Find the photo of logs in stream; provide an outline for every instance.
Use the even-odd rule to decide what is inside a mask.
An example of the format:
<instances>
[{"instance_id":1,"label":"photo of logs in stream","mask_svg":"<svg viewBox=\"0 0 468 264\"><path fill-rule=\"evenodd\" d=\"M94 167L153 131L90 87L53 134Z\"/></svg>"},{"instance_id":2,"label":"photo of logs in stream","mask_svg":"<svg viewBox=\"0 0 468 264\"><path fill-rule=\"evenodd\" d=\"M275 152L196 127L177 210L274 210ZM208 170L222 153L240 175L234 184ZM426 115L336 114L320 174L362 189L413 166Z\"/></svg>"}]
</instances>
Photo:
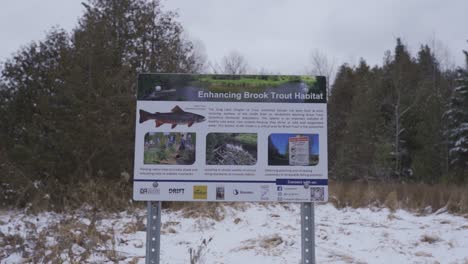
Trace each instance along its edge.
<instances>
[{"instance_id":1,"label":"photo of logs in stream","mask_svg":"<svg viewBox=\"0 0 468 264\"><path fill-rule=\"evenodd\" d=\"M257 161L257 134L253 133L211 133L207 135L206 160L206 165L255 165Z\"/></svg>"}]
</instances>

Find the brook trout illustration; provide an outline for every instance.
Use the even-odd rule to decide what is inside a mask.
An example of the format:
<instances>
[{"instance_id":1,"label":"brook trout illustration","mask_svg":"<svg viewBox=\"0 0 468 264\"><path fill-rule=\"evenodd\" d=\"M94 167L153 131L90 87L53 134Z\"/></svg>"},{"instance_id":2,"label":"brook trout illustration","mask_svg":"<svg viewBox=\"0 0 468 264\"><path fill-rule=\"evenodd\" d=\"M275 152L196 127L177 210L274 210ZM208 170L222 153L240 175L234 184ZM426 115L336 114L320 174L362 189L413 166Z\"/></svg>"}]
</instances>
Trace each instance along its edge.
<instances>
[{"instance_id":1,"label":"brook trout illustration","mask_svg":"<svg viewBox=\"0 0 468 264\"><path fill-rule=\"evenodd\" d=\"M178 125L187 124L189 128L195 123L206 121L204 116L182 110L179 106L175 106L170 112L166 113L155 112L157 113L150 113L146 111L140 109L139 112L140 118L138 123L142 123L148 120L155 120L156 124L156 128L160 126L167 123L172 124L171 128L173 129Z\"/></svg>"}]
</instances>

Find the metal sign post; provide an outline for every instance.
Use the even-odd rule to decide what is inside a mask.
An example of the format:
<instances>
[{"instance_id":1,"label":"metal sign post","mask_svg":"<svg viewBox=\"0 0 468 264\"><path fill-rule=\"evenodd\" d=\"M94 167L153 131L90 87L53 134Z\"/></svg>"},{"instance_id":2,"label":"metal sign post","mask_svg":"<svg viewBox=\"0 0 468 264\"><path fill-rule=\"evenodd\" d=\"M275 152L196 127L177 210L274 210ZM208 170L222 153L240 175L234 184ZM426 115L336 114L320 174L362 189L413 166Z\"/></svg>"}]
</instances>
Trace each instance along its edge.
<instances>
[{"instance_id":1,"label":"metal sign post","mask_svg":"<svg viewBox=\"0 0 468 264\"><path fill-rule=\"evenodd\" d=\"M148 201L147 206L148 211L147 226L146 261L145 264L159 264L160 256L160 241L161 219L161 202L155 201Z\"/></svg>"},{"instance_id":2,"label":"metal sign post","mask_svg":"<svg viewBox=\"0 0 468 264\"><path fill-rule=\"evenodd\" d=\"M301 248L302 264L316 264L315 257L315 232L314 209L314 203L310 202L301 203Z\"/></svg>"}]
</instances>

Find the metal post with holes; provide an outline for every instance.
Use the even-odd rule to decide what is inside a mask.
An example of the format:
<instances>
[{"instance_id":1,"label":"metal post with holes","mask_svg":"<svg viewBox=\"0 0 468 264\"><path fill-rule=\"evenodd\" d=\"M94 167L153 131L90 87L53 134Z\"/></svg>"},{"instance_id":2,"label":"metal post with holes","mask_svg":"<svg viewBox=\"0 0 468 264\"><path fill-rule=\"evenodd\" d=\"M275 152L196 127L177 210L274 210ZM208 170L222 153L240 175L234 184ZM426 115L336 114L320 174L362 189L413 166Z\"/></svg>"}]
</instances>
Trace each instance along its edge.
<instances>
[{"instance_id":1,"label":"metal post with holes","mask_svg":"<svg viewBox=\"0 0 468 264\"><path fill-rule=\"evenodd\" d=\"M146 264L159 264L160 256L160 241L161 219L161 202L154 201L150 201L147 203L148 215L147 221L146 256Z\"/></svg>"},{"instance_id":2,"label":"metal post with holes","mask_svg":"<svg viewBox=\"0 0 468 264\"><path fill-rule=\"evenodd\" d=\"M314 209L314 202L306 202L301 204L301 248L302 264L316 264L315 257L315 232Z\"/></svg>"}]
</instances>

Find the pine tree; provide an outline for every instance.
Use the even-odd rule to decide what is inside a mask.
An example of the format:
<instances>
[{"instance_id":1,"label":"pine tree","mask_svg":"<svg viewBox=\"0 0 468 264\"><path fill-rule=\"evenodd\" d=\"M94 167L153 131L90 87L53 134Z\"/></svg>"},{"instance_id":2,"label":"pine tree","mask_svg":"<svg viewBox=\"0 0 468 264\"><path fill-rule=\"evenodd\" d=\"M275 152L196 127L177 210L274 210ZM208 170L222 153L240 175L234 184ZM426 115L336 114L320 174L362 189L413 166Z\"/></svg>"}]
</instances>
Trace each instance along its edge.
<instances>
[{"instance_id":1,"label":"pine tree","mask_svg":"<svg viewBox=\"0 0 468 264\"><path fill-rule=\"evenodd\" d=\"M378 178L386 178L389 174L389 162L385 160L384 156L388 156L391 151L390 146L384 142L383 118L380 113L380 104L378 96L378 90L375 88L378 82L375 81L381 73L379 69L370 69L364 60L361 60L360 64L354 71L355 81L356 85L355 89L356 93L352 102L352 107L348 110L350 113L346 123L346 127L342 141L338 148L337 169L341 171L341 174L351 179L363 179L368 180Z\"/></svg>"},{"instance_id":2,"label":"pine tree","mask_svg":"<svg viewBox=\"0 0 468 264\"><path fill-rule=\"evenodd\" d=\"M338 174L336 169L339 168L335 164L341 155L338 151L343 139L344 134L346 130L346 123L350 113L349 110L351 107L355 91L354 74L352 68L346 64L343 64L339 69L332 90L328 105L328 118L329 152L330 174L334 177L342 177L345 175L341 173Z\"/></svg>"},{"instance_id":3,"label":"pine tree","mask_svg":"<svg viewBox=\"0 0 468 264\"><path fill-rule=\"evenodd\" d=\"M29 189L29 193L47 192L53 203L61 206L72 203L81 204L79 186L97 186L96 181L104 186L118 182L119 176L132 170L133 141L135 111L136 77L138 72L192 72L199 67L191 43L182 37L183 29L175 19L176 13L163 11L159 1L129 0L91 0L84 4L85 11L76 28L70 33L57 29L48 34L44 41L35 42L22 49L11 59L6 62L2 71L3 88L0 92L0 141L10 160L14 161L27 174L29 181L18 184L18 188ZM103 199L112 202L107 193L94 191L94 200ZM116 187L122 193L131 191L126 183ZM33 180L41 183L41 189L31 188ZM31 201L36 198L30 195L20 201ZM0 184L4 181L0 173Z\"/></svg>"},{"instance_id":4,"label":"pine tree","mask_svg":"<svg viewBox=\"0 0 468 264\"><path fill-rule=\"evenodd\" d=\"M450 107L447 113L449 124L448 134L450 142L450 170L455 179L461 182L468 182L468 170L467 172L468 164L468 52L464 51L466 62L465 68L458 69L456 81L457 85L454 90L451 98Z\"/></svg>"},{"instance_id":5,"label":"pine tree","mask_svg":"<svg viewBox=\"0 0 468 264\"><path fill-rule=\"evenodd\" d=\"M393 174L398 179L405 177L411 173L410 166L411 161L408 150L408 131L414 125L414 121L410 116L413 114L414 108L420 98L416 96L417 78L415 64L405 46L399 38L397 42L395 49L393 58L389 59L383 68L383 75L382 82L380 86L385 97L384 101L382 101L383 107L386 109L387 129L392 132L391 139L393 146L392 154L394 158L394 165Z\"/></svg>"},{"instance_id":6,"label":"pine tree","mask_svg":"<svg viewBox=\"0 0 468 264\"><path fill-rule=\"evenodd\" d=\"M443 117L446 110L448 86L441 72L439 64L429 47L426 45L421 47L417 57L418 79L416 97L419 98L419 103L415 106L413 118L412 119L415 124L409 132L410 154L412 158L412 162L411 167L414 172L413 179L418 180L423 180L427 182L436 182L446 173L447 147L444 132L446 129L446 123Z\"/></svg>"}]
</instances>

